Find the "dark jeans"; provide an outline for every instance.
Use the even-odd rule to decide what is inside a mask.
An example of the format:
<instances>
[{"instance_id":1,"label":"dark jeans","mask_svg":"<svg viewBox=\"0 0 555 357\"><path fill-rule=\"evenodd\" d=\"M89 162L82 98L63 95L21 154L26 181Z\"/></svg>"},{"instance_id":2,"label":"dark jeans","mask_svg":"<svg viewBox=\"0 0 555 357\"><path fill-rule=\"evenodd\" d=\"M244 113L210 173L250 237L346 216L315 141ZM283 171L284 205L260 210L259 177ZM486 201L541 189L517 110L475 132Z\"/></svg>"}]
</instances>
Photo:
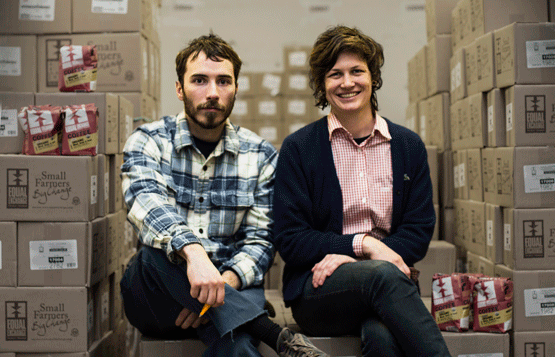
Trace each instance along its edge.
<instances>
[{"instance_id":1,"label":"dark jeans","mask_svg":"<svg viewBox=\"0 0 555 357\"><path fill-rule=\"evenodd\" d=\"M203 304L190 296L190 285L187 277L185 264L176 265L169 261L164 251L144 245L128 266L120 283L125 313L130 323L146 336L167 339L184 339L198 336L208 347L203 356L260 356L257 347L259 342L246 333L234 330L245 323L265 313L263 309L265 300L263 288L252 288L238 291L225 284L225 304L219 307L209 309L205 316L209 318L210 322L195 329L185 329L175 326L175 321L183 307L200 314Z\"/></svg>"},{"instance_id":2,"label":"dark jeans","mask_svg":"<svg viewBox=\"0 0 555 357\"><path fill-rule=\"evenodd\" d=\"M303 331L310 335L323 336L356 335L362 338L362 356L427 356L450 356L448 349L437 325L420 298L416 284L408 278L394 265L388 262L368 260L354 263L343 264L329 277L321 287L314 289L312 285L312 275L306 282L303 295L292 304L293 316Z\"/></svg>"}]
</instances>

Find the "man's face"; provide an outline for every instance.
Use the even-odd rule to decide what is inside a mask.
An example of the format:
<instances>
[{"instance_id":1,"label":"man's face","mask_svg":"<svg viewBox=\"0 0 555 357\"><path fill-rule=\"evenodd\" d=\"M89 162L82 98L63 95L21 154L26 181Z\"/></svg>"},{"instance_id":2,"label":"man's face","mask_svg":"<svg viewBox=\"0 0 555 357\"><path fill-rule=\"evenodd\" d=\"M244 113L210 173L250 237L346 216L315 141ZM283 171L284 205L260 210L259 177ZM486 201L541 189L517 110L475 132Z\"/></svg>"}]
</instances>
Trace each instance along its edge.
<instances>
[{"instance_id":1,"label":"man's face","mask_svg":"<svg viewBox=\"0 0 555 357\"><path fill-rule=\"evenodd\" d=\"M196 59L188 58L183 80L183 89L178 81L176 84L176 91L178 98L184 102L185 111L187 116L190 120L190 125L197 126L201 130L221 129L226 119L232 111L235 99L236 89L233 67L232 63L228 60L223 60L217 63L206 57L205 52L200 52Z\"/></svg>"}]
</instances>

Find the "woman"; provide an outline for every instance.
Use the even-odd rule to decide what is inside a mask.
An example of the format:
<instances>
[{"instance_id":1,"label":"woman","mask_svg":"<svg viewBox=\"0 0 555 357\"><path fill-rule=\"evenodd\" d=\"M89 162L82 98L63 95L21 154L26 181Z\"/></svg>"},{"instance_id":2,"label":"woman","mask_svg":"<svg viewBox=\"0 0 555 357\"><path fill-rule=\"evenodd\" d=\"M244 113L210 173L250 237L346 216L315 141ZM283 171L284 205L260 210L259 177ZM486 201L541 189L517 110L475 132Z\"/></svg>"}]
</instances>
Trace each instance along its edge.
<instances>
[{"instance_id":1,"label":"woman","mask_svg":"<svg viewBox=\"0 0 555 357\"><path fill-rule=\"evenodd\" d=\"M276 246L285 262L283 294L286 305L291 306L294 318L307 334L325 336L353 334L362 336L363 356L450 356L439 329L420 298L417 285L410 279L411 267L425 256L435 225L431 183L425 146L416 134L378 115L377 91L382 84L380 67L384 64L382 46L353 27L336 26L322 33L315 42L310 58L310 75L317 106L324 108L330 104L330 114L290 135L283 143L278 161L275 191Z\"/></svg>"}]
</instances>

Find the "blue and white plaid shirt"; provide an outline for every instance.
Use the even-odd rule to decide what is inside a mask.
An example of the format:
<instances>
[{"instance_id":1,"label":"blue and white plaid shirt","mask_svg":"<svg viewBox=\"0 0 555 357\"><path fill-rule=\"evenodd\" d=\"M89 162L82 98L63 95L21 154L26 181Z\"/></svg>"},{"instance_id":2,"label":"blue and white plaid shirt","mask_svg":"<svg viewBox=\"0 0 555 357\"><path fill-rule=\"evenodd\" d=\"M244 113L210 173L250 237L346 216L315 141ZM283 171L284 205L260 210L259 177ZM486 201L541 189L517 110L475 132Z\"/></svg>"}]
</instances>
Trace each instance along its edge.
<instances>
[{"instance_id":1,"label":"blue and white plaid shirt","mask_svg":"<svg viewBox=\"0 0 555 357\"><path fill-rule=\"evenodd\" d=\"M271 265L275 251L272 243L273 217L271 209L273 200L274 174L277 161L277 151L273 146L247 129L236 127L227 120L222 138L208 158L204 157L194 145L183 111L179 116L165 117L158 121L140 126L128 139L124 149L124 162L122 166L123 191L128 211L128 219L139 234L141 243L165 250L171 262L178 263L183 260L176 252L188 244L200 243L220 272L231 269L240 277L243 288L262 284L265 273Z\"/></svg>"}]
</instances>

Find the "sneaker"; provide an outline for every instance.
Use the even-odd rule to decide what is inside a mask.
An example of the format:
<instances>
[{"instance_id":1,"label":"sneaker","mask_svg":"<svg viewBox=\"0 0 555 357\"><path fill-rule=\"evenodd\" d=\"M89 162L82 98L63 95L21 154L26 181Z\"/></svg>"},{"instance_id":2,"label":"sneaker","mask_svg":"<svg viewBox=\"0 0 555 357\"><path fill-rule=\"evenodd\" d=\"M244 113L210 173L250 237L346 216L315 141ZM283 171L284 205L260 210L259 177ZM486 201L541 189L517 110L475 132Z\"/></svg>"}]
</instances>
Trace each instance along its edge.
<instances>
[{"instance_id":1,"label":"sneaker","mask_svg":"<svg viewBox=\"0 0 555 357\"><path fill-rule=\"evenodd\" d=\"M279 336L277 346L277 351L280 357L330 357L329 355L319 349L310 342L307 337L299 333L295 333L288 328L284 328Z\"/></svg>"}]
</instances>

